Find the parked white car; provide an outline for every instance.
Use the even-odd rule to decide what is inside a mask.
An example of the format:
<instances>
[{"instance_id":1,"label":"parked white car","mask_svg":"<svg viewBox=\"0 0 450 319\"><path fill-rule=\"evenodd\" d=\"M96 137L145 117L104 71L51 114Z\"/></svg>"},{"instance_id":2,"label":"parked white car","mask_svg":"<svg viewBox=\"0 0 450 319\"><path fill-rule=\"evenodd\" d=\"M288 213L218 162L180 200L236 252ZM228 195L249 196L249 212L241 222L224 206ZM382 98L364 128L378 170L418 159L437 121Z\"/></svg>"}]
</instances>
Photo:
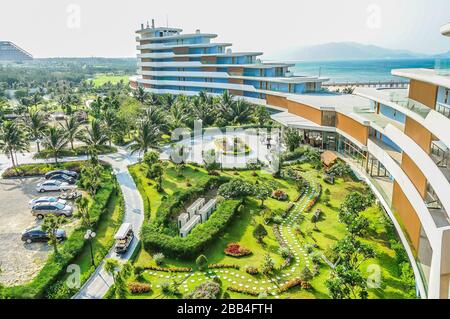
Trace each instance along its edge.
<instances>
[{"instance_id":1,"label":"parked white car","mask_svg":"<svg viewBox=\"0 0 450 319\"><path fill-rule=\"evenodd\" d=\"M64 205L68 202L66 200L55 197L48 196L45 196L41 197L35 198L29 201L29 206L30 208L40 203L60 203Z\"/></svg>"},{"instance_id":2,"label":"parked white car","mask_svg":"<svg viewBox=\"0 0 450 319\"><path fill-rule=\"evenodd\" d=\"M44 181L37 184L36 188L37 192L43 193L44 192L56 191L60 191L72 189L74 188L74 186L67 184L69 183L59 181L51 180L47 181Z\"/></svg>"}]
</instances>

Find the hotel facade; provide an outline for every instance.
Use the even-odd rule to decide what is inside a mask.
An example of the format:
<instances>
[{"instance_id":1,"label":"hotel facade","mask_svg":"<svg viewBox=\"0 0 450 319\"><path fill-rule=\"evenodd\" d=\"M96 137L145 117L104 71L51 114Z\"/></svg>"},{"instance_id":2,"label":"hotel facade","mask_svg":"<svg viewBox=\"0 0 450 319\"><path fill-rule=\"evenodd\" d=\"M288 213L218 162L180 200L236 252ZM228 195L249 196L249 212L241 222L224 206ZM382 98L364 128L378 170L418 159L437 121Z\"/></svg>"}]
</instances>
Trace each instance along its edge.
<instances>
[{"instance_id":1,"label":"hotel facade","mask_svg":"<svg viewBox=\"0 0 450 319\"><path fill-rule=\"evenodd\" d=\"M233 94L280 111L271 117L284 127L296 128L300 131L303 142L320 149L333 151L348 163L360 177L368 183L391 219L407 252L415 274L418 292L422 298L449 298L450 294L450 91L450 75L446 61L437 64L437 69L418 69L392 70L392 74L410 80L409 90L391 89L358 88L352 95L332 93L321 90L321 84L327 79L291 76L288 64L263 64L255 59L262 53L233 53L226 49L230 44L209 42L216 35L199 33L182 35L180 29L143 27L138 32L139 75L131 79L131 87L143 86L148 92L194 95L203 90L216 95L228 90ZM450 36L450 24L440 28L443 36Z\"/></svg>"},{"instance_id":2,"label":"hotel facade","mask_svg":"<svg viewBox=\"0 0 450 319\"><path fill-rule=\"evenodd\" d=\"M230 43L215 43L211 41L218 36L213 34L202 33L198 30L191 34L182 34L182 29L170 28L156 28L152 20L152 25L145 27L141 24L141 29L137 31L138 67L138 75L130 79L132 87L143 86L146 91L161 94L169 93L174 94L195 95L202 91L215 95L228 91L233 95L241 97L251 102L262 104L276 104L279 99L288 93L297 94L308 92L317 92L321 90L321 84L329 79L310 77L294 77L288 70L293 65L281 63L261 63L257 58L262 52L232 52Z\"/></svg>"}]
</instances>

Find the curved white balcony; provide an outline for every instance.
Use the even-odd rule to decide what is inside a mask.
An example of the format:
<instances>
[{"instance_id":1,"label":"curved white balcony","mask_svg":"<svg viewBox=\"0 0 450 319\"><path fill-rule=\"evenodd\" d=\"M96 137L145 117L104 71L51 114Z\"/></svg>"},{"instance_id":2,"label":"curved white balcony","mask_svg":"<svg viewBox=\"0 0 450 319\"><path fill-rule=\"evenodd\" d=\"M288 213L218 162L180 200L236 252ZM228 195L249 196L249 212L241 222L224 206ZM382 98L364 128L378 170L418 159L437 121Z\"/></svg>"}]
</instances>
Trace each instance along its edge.
<instances>
[{"instance_id":1,"label":"curved white balcony","mask_svg":"<svg viewBox=\"0 0 450 319\"><path fill-rule=\"evenodd\" d=\"M203 48L219 46L222 47L228 47L233 45L230 43L210 43L188 44L167 44L155 43L152 43L148 44L138 45L137 48L139 50L145 49L156 50L161 50L179 48L183 47L196 48Z\"/></svg>"},{"instance_id":2,"label":"curved white balcony","mask_svg":"<svg viewBox=\"0 0 450 319\"><path fill-rule=\"evenodd\" d=\"M138 82L147 84L156 85L163 86L161 85L170 86L191 87L208 88L212 88L228 90L234 90L252 92L258 92L254 87L250 85L236 84L230 83L208 82L183 81L159 80L155 80L139 79Z\"/></svg>"},{"instance_id":3,"label":"curved white balcony","mask_svg":"<svg viewBox=\"0 0 450 319\"><path fill-rule=\"evenodd\" d=\"M444 143L450 149L450 135L447 130L450 126L450 119L438 112L418 102L405 98L404 102L400 103L401 97L397 98L392 97L379 90L359 88L355 90L355 94L380 103L390 107L404 114L417 122L423 126Z\"/></svg>"}]
</instances>

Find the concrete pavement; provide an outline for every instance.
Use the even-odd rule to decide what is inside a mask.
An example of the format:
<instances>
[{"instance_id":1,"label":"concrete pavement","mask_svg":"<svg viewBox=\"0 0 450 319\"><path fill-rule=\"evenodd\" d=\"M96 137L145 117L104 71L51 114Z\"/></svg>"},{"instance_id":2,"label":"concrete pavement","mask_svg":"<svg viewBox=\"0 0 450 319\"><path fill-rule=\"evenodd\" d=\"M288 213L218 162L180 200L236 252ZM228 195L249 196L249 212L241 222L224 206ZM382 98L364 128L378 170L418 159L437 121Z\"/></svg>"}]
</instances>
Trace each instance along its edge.
<instances>
[{"instance_id":1,"label":"concrete pavement","mask_svg":"<svg viewBox=\"0 0 450 319\"><path fill-rule=\"evenodd\" d=\"M131 223L136 236L126 254L117 256L112 248L105 258L114 258L122 262L128 261L136 249L139 239L139 234L144 218L144 211L142 198L131 176L128 171L128 166L137 162L138 158L129 154L124 148L118 148L118 152L113 154L102 155L98 158L111 164L124 197L125 209L124 223ZM84 284L73 298L76 299L100 299L104 297L110 287L113 283L113 278L103 269L104 261L102 262L88 280ZM46 163L53 163L52 159L47 160L39 159L37 160L33 159L33 153L17 154L18 164ZM3 153L0 157L0 175L7 168L11 166L11 161ZM86 156L78 156L76 157L69 157L63 158L59 161L68 161L87 160Z\"/></svg>"}]
</instances>

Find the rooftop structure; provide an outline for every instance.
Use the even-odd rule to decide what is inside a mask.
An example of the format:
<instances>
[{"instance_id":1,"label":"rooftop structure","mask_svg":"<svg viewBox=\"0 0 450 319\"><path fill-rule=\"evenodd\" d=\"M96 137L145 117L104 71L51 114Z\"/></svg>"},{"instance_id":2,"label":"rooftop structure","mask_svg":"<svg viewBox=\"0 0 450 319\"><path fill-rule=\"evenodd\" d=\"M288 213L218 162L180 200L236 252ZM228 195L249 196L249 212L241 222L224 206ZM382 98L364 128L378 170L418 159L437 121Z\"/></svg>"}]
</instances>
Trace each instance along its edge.
<instances>
[{"instance_id":1,"label":"rooftop structure","mask_svg":"<svg viewBox=\"0 0 450 319\"><path fill-rule=\"evenodd\" d=\"M33 59L32 55L30 54L13 43L8 41L0 41L0 61L5 62L21 62L31 60Z\"/></svg>"}]
</instances>

